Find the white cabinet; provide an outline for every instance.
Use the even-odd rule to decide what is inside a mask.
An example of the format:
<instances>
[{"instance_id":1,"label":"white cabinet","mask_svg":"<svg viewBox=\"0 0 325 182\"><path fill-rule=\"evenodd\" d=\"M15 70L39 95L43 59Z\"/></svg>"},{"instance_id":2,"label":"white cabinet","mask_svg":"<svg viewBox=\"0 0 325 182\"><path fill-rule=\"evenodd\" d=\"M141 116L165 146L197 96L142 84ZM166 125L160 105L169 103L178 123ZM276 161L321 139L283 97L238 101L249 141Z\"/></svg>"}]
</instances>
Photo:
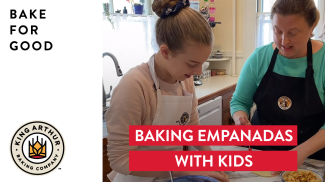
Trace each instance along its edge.
<instances>
[{"instance_id":1,"label":"white cabinet","mask_svg":"<svg viewBox=\"0 0 325 182\"><path fill-rule=\"evenodd\" d=\"M200 124L203 125L222 125L222 97L220 96L218 97L213 99L198 106L199 118Z\"/></svg>"},{"instance_id":2,"label":"white cabinet","mask_svg":"<svg viewBox=\"0 0 325 182\"><path fill-rule=\"evenodd\" d=\"M200 125L222 125L222 97L220 96L218 97L213 99L198 106L199 117ZM193 146L189 146L189 151L196 151L196 148Z\"/></svg>"}]
</instances>

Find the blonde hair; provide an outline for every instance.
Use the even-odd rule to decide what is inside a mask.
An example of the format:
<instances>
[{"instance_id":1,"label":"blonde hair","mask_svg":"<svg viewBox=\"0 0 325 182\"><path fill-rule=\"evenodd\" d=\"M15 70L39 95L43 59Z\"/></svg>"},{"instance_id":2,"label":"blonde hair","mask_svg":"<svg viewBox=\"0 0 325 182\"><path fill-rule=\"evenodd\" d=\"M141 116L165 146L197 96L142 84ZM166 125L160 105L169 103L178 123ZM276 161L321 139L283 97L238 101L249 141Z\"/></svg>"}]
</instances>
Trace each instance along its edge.
<instances>
[{"instance_id":1,"label":"blonde hair","mask_svg":"<svg viewBox=\"0 0 325 182\"><path fill-rule=\"evenodd\" d=\"M207 20L198 12L188 7L184 7L180 12L174 15L167 16L166 18L159 18L155 25L156 31L156 40L158 45L166 44L172 52L178 51L182 51L186 43L192 43L205 45L212 46L213 42L213 33L209 24ZM153 11L157 14L157 16L161 17L165 9L169 7L174 7L179 0L154 0L152 7Z\"/></svg>"},{"instance_id":2,"label":"blonde hair","mask_svg":"<svg viewBox=\"0 0 325 182\"><path fill-rule=\"evenodd\" d=\"M298 14L302 15L305 19L308 25L311 27L315 26L316 27L320 19L320 14L315 4L314 0L276 0L272 8L271 15L271 19L273 19L274 14L279 14L284 16L287 15L291 15Z\"/></svg>"}]
</instances>

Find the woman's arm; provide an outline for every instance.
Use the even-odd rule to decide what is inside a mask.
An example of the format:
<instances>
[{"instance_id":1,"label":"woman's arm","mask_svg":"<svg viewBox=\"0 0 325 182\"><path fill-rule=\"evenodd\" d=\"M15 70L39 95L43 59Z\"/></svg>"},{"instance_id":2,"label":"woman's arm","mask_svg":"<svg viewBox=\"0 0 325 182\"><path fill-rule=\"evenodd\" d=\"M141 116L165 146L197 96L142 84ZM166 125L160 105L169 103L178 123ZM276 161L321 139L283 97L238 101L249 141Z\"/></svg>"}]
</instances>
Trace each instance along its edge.
<instances>
[{"instance_id":1,"label":"woman's arm","mask_svg":"<svg viewBox=\"0 0 325 182\"><path fill-rule=\"evenodd\" d=\"M258 63L258 59L257 52L259 51L254 51L252 55L247 59L241 71L236 87L236 89L230 102L230 108L232 117L236 124L237 125L250 124L248 116L251 108L253 105L253 97L258 86L257 87L258 79L258 69L259 71Z\"/></svg>"},{"instance_id":2,"label":"woman's arm","mask_svg":"<svg viewBox=\"0 0 325 182\"><path fill-rule=\"evenodd\" d=\"M111 168L117 172L126 175L130 173L129 168L129 151L137 150L137 146L129 146L129 125L141 125L144 117L146 116L146 104L141 84L138 79L134 74L138 73L129 73L131 72L125 74L118 85L114 90L110 104L110 108L108 110L105 114L105 118L106 122L108 135L107 138L108 142L107 149Z\"/></svg>"},{"instance_id":3,"label":"woman's arm","mask_svg":"<svg viewBox=\"0 0 325 182\"><path fill-rule=\"evenodd\" d=\"M325 147L325 129L322 128L312 137L303 143L291 150L292 151L297 151L297 167L299 168L304 162L306 158L315 153L321 149ZM278 171L274 171L273 170L272 175L274 175L278 173Z\"/></svg>"},{"instance_id":4,"label":"woman's arm","mask_svg":"<svg viewBox=\"0 0 325 182\"><path fill-rule=\"evenodd\" d=\"M301 149L298 151L300 151L306 155L307 157L315 153L321 149L325 147L325 129L320 129L315 135L297 147L297 148Z\"/></svg>"}]
</instances>

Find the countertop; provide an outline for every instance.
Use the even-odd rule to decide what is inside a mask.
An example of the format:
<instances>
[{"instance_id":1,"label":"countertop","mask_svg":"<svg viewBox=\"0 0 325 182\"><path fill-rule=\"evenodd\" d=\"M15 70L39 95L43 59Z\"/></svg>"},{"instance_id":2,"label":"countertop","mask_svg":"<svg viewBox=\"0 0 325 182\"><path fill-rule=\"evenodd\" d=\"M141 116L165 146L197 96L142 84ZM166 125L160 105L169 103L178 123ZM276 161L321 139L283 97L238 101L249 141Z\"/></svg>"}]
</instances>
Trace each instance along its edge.
<instances>
[{"instance_id":1,"label":"countertop","mask_svg":"<svg viewBox=\"0 0 325 182\"><path fill-rule=\"evenodd\" d=\"M234 77L229 75L224 75L220 76L213 76L205 79L201 79L202 83L203 84L199 86L195 86L195 90L196 94L198 100L206 96L210 95L223 89L231 86L237 83L239 77L238 76Z\"/></svg>"},{"instance_id":2,"label":"countertop","mask_svg":"<svg viewBox=\"0 0 325 182\"><path fill-rule=\"evenodd\" d=\"M227 174L230 181L231 182L282 182L280 176L278 175L274 177L261 177L254 174L250 171L239 171L235 172L227 171L226 174ZM322 176L324 176L325 166L325 162L323 161L316 160L310 159L306 159L305 162L315 166L320 167L320 169L316 169L312 167L309 167L303 164L300 168L314 171L318 173ZM231 146L211 146L212 150L215 151L247 151L248 149L243 147Z\"/></svg>"}]
</instances>

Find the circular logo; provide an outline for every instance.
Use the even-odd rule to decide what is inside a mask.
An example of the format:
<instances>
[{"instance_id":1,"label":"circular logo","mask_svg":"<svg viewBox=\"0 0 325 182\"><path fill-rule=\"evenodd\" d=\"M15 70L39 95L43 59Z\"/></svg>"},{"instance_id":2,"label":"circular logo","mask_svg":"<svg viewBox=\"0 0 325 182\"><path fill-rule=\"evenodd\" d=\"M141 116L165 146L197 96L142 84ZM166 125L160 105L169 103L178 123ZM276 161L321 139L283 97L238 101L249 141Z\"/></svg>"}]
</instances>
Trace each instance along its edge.
<instances>
[{"instance_id":1,"label":"circular logo","mask_svg":"<svg viewBox=\"0 0 325 182\"><path fill-rule=\"evenodd\" d=\"M39 121L34 121L26 124L22 126L17 130L12 139L10 149L12 158L18 167L25 172L29 174L36 175L42 175L48 173L52 171L59 165L62 160L64 153L64 143L63 139L61 135L57 129L51 125L45 122Z\"/></svg>"},{"instance_id":2,"label":"circular logo","mask_svg":"<svg viewBox=\"0 0 325 182\"><path fill-rule=\"evenodd\" d=\"M189 114L186 112L184 112L181 117L179 121L177 121L175 122L180 124L178 125L185 125L189 120Z\"/></svg>"},{"instance_id":3,"label":"circular logo","mask_svg":"<svg viewBox=\"0 0 325 182\"><path fill-rule=\"evenodd\" d=\"M278 106L283 110L287 110L292 106L292 102L291 99L285 96L283 96L279 98L278 101Z\"/></svg>"}]
</instances>

